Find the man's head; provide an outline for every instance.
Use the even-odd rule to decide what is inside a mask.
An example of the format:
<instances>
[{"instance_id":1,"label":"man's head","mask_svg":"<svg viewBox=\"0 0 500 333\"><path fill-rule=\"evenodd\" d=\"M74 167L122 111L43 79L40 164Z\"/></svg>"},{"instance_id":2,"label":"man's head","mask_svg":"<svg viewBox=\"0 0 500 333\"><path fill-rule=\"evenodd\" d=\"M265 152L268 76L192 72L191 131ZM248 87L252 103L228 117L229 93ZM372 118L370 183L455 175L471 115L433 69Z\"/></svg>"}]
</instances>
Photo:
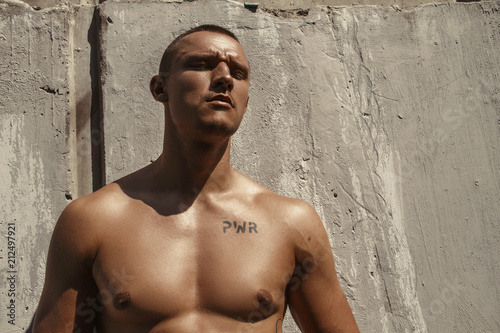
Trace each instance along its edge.
<instances>
[{"instance_id":1,"label":"man's head","mask_svg":"<svg viewBox=\"0 0 500 333\"><path fill-rule=\"evenodd\" d=\"M242 48L235 36L225 29L214 26L202 26L190 30L181 35L170 44L164 54L160 67L160 74L152 78L150 87L154 98L165 106L167 124L173 132L182 139L207 140L227 138L237 130L247 107L250 71L248 61Z\"/></svg>"},{"instance_id":2,"label":"man's head","mask_svg":"<svg viewBox=\"0 0 500 333\"><path fill-rule=\"evenodd\" d=\"M232 38L239 43L238 38L230 31L222 27L215 25L202 25L190 29L177 37L170 43L164 52L160 64L159 71L159 75L162 77L167 76L178 48L179 42L185 37L196 32L204 31L222 34Z\"/></svg>"}]
</instances>

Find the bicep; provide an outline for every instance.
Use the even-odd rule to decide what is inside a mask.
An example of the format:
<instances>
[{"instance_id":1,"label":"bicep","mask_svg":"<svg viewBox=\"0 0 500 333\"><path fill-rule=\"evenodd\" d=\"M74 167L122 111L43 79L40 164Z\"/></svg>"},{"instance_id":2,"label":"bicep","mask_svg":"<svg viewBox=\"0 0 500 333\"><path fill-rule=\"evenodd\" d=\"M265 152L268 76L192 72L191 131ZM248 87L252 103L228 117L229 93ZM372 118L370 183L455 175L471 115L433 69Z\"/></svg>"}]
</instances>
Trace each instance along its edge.
<instances>
[{"instance_id":1,"label":"bicep","mask_svg":"<svg viewBox=\"0 0 500 333\"><path fill-rule=\"evenodd\" d=\"M288 300L291 313L302 332L358 332L353 315L342 290L337 280L325 275L320 272L311 272L305 276L303 271L299 272L295 271L294 277L299 279L300 283L297 284L297 288L290 288L288 292Z\"/></svg>"},{"instance_id":2,"label":"bicep","mask_svg":"<svg viewBox=\"0 0 500 333\"><path fill-rule=\"evenodd\" d=\"M294 273L288 287L288 302L291 313L302 332L359 332L351 310L337 278L333 256L325 229L314 210L302 218L307 219L301 227L296 245L296 265Z\"/></svg>"},{"instance_id":3,"label":"bicep","mask_svg":"<svg viewBox=\"0 0 500 333\"><path fill-rule=\"evenodd\" d=\"M82 333L93 332L94 322L96 313L88 304L89 300L97 298L97 288L93 279L91 269L90 246L84 232L80 230L82 226L74 214L63 213L56 226L51 241L48 255L44 288L36 313L33 332L37 333L54 332L70 332L77 331Z\"/></svg>"}]
</instances>

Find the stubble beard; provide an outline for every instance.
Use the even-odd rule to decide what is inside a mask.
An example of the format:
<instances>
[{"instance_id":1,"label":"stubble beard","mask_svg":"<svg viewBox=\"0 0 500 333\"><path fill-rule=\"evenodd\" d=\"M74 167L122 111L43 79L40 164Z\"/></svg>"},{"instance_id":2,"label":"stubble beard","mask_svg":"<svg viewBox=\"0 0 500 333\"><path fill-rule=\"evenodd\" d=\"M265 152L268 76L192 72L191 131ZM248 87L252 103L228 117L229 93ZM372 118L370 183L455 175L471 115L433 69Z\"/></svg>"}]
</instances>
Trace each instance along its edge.
<instances>
[{"instance_id":1,"label":"stubble beard","mask_svg":"<svg viewBox=\"0 0 500 333\"><path fill-rule=\"evenodd\" d=\"M183 140L199 142L199 143L204 142L210 145L220 143L226 141L236 132L240 125L242 118L238 122L234 117L227 114L223 115L217 115L216 113L220 112L224 113L229 112L237 112L235 107L232 111L224 110L209 109L207 110L202 108L195 111L199 113L196 120L189 125L188 124L189 120L185 124L181 119L181 123L176 124L171 114L166 112L165 116L166 125L171 129L172 133L177 133L177 137Z\"/></svg>"},{"instance_id":2,"label":"stubble beard","mask_svg":"<svg viewBox=\"0 0 500 333\"><path fill-rule=\"evenodd\" d=\"M212 120L202 121L198 122L198 127L201 132L206 134L207 139L210 138L217 139L217 138L225 140L233 135L237 130L239 126L232 126L226 123Z\"/></svg>"}]
</instances>

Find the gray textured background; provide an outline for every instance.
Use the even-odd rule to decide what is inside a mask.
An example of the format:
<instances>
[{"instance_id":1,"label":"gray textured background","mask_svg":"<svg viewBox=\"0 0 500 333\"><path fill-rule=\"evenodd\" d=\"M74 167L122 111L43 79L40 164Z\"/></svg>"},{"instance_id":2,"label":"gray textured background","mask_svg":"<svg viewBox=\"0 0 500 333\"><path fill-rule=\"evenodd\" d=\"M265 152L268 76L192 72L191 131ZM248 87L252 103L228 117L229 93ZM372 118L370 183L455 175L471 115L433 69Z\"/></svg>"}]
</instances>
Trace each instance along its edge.
<instances>
[{"instance_id":1,"label":"gray textured background","mask_svg":"<svg viewBox=\"0 0 500 333\"><path fill-rule=\"evenodd\" d=\"M160 153L163 127L163 110L149 95L149 79L155 74L164 48L177 34L197 24L214 23L230 28L239 36L251 62L252 74L250 106L240 130L233 139L232 162L239 170L280 194L304 199L315 206L329 232L340 280L362 332L500 332L499 272L500 124L500 2L426 4L415 8L419 1L380 2L375 6L327 6L330 1L312 1L310 8L302 1L263 1L255 13L236 1L132 2L109 1L98 6L92 1L0 1L0 232L0 277L3 282L9 277L7 223L16 224L16 326L8 324L9 284L2 284L0 296L0 332L19 332L28 325L36 307L44 280L45 258L52 229L65 204L148 163ZM284 332L297 332L293 323L287 319Z\"/></svg>"}]
</instances>

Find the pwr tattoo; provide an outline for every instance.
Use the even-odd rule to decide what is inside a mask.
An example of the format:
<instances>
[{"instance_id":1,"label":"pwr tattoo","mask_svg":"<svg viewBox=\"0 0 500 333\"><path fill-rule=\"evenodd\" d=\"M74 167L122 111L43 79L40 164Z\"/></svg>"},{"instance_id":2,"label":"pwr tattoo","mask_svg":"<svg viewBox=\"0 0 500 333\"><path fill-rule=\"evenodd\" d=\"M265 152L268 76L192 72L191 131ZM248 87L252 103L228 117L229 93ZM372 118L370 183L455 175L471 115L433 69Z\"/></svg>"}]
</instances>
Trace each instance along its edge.
<instances>
[{"instance_id":1,"label":"pwr tattoo","mask_svg":"<svg viewBox=\"0 0 500 333\"><path fill-rule=\"evenodd\" d=\"M230 232L231 229L234 229L235 233L247 233L245 232L252 233L258 233L257 228L257 224L254 222L247 222L239 223L235 221L232 222L228 221L223 221L223 232L225 233Z\"/></svg>"}]
</instances>

